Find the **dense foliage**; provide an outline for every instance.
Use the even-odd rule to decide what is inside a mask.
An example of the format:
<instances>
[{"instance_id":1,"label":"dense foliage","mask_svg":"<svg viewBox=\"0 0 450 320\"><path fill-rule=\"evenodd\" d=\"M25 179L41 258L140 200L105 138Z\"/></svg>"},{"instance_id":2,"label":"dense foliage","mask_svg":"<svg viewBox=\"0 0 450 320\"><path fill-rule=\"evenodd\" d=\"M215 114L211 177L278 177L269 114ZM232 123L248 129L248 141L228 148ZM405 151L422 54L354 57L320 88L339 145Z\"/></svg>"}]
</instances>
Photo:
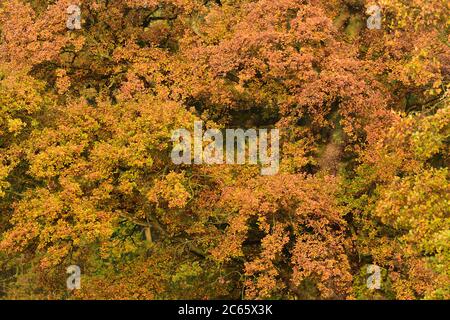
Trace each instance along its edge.
<instances>
[{"instance_id":1,"label":"dense foliage","mask_svg":"<svg viewBox=\"0 0 450 320\"><path fill-rule=\"evenodd\" d=\"M450 3L446 0L380 0L383 28L370 30L366 25L366 9L373 2L360 0L9 0L0 2L0 298L17 299L450 299ZM256 165L174 165L170 158L172 131L181 128L193 129L194 121L202 119L211 128L279 128L281 137L280 170L276 176L262 176ZM66 290L66 267L77 264L82 270L82 289ZM367 268L371 263L382 268L382 287L376 291L366 288ZM81 29L67 30L67 8L74 4L81 8Z\"/></svg>"}]
</instances>

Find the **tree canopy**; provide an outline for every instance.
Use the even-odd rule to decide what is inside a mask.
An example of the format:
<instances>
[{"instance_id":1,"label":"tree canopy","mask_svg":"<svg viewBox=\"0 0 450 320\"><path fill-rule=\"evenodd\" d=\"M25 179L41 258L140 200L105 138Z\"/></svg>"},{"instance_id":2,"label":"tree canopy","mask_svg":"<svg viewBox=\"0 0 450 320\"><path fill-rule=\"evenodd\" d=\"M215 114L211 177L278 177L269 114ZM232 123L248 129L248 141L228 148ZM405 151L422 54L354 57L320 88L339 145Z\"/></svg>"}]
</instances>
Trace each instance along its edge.
<instances>
[{"instance_id":1,"label":"tree canopy","mask_svg":"<svg viewBox=\"0 0 450 320\"><path fill-rule=\"evenodd\" d=\"M450 299L450 3L445 0L206 0L10 0L0 2L0 298L24 299ZM182 127L191 130L199 119L210 128L278 128L281 136L279 174L262 177L257 165L175 165L171 160L172 132ZM81 290L66 290L66 267L80 265L83 277ZM367 265L378 265L382 271L382 287L376 291L366 288ZM382 11L381 29L368 29L366 9L376 3ZM81 28L68 29L68 6L79 6Z\"/></svg>"}]
</instances>

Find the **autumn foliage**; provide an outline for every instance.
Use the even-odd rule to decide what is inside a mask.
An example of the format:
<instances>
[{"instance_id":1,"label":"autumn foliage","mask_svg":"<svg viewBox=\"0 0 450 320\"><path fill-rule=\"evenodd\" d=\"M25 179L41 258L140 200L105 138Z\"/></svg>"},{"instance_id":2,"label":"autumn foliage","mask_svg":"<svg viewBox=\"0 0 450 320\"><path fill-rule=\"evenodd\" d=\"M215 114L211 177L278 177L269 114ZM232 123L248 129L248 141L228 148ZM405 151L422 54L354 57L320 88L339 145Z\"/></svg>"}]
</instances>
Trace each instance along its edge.
<instances>
[{"instance_id":1,"label":"autumn foliage","mask_svg":"<svg viewBox=\"0 0 450 320\"><path fill-rule=\"evenodd\" d=\"M21 299L450 299L450 3L446 0L213 0L9 0L0 2L0 298ZM261 177L258 165L175 165L170 158L172 132L182 127L191 130L198 119L211 128L278 128L281 136L279 174ZM77 264L82 270L82 289L66 290L66 267ZM366 287L366 269L371 263L382 269L382 288L373 291ZM366 8L375 2L382 9L382 29L368 30ZM74 4L82 8L81 30L67 30L67 8Z\"/></svg>"}]
</instances>

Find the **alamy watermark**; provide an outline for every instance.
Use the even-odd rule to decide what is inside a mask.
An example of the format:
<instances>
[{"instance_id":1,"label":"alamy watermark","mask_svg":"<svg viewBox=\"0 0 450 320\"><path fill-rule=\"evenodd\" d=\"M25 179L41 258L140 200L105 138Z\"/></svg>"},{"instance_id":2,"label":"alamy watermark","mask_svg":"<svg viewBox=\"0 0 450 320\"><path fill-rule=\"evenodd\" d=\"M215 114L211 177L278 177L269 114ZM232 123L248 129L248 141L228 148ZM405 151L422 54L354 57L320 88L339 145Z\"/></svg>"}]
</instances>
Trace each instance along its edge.
<instances>
[{"instance_id":1,"label":"alamy watermark","mask_svg":"<svg viewBox=\"0 0 450 320\"><path fill-rule=\"evenodd\" d=\"M81 287L81 269L79 266L75 265L71 265L66 269L66 273L70 274L66 281L68 291L69 290L75 290L75 289L79 290Z\"/></svg>"},{"instance_id":2,"label":"alamy watermark","mask_svg":"<svg viewBox=\"0 0 450 320\"><path fill-rule=\"evenodd\" d=\"M77 5L70 5L67 9L67 14L69 15L66 22L66 25L69 30L80 30L81 28L81 10L79 6Z\"/></svg>"},{"instance_id":3,"label":"alamy watermark","mask_svg":"<svg viewBox=\"0 0 450 320\"><path fill-rule=\"evenodd\" d=\"M367 20L367 28L372 30L374 29L378 30L381 29L382 18L381 17L381 8L377 5L372 5L367 8L366 13L369 17Z\"/></svg>"},{"instance_id":4,"label":"alamy watermark","mask_svg":"<svg viewBox=\"0 0 450 320\"><path fill-rule=\"evenodd\" d=\"M203 121L196 121L194 124L194 134L184 128L173 131L172 140L174 143L174 147L171 153L171 158L174 164L179 165L184 164L188 165L195 164L208 164L212 165L217 164L244 164L261 165L261 175L274 175L278 173L279 169L279 129L249 129L244 131L243 129L225 129L225 137L222 130L214 129L208 129L203 133ZM205 141L208 145L204 146Z\"/></svg>"},{"instance_id":5,"label":"alamy watermark","mask_svg":"<svg viewBox=\"0 0 450 320\"><path fill-rule=\"evenodd\" d=\"M381 287L381 269L379 266L375 265L368 265L367 268L367 274L371 275L367 278L366 285L367 283L367 288L370 290L380 289Z\"/></svg>"}]
</instances>

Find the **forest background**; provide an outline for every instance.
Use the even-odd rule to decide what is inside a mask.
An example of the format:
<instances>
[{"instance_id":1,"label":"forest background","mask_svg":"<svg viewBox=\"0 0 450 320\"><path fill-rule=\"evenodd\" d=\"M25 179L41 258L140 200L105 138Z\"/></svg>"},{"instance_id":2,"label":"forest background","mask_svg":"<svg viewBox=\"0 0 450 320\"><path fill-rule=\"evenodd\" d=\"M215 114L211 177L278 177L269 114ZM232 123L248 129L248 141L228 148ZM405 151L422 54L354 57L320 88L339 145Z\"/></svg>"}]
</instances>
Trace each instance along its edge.
<instances>
[{"instance_id":1,"label":"forest background","mask_svg":"<svg viewBox=\"0 0 450 320\"><path fill-rule=\"evenodd\" d=\"M450 103L449 1L441 0L234 0L0 0L0 299L450 299ZM210 128L276 128L280 130L280 172L275 176L261 176L258 165L209 165L175 166L170 159L172 130L190 128L200 119ZM79 265L82 273L81 290L66 290L67 266ZM379 4L382 14L381 30L367 28L367 6ZM368 264L381 267L381 289L369 290L366 284ZM81 29L67 29L68 6L80 6Z\"/></svg>"}]
</instances>

